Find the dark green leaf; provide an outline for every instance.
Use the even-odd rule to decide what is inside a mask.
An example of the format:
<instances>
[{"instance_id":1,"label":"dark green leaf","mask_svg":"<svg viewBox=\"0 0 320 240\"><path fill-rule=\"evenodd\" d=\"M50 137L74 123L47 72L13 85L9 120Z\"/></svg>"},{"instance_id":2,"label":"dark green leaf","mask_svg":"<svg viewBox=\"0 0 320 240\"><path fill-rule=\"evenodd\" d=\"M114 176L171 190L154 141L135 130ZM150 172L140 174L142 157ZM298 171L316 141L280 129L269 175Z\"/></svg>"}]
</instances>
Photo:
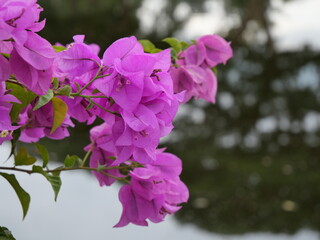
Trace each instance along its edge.
<instances>
[{"instance_id":1,"label":"dark green leaf","mask_svg":"<svg viewBox=\"0 0 320 240\"><path fill-rule=\"evenodd\" d=\"M29 206L30 202L30 196L20 185L15 176L16 175L11 174L3 173L0 172L0 175L6 179L11 185L15 191L20 201L23 211L23 219L24 219L28 211Z\"/></svg>"},{"instance_id":2,"label":"dark green leaf","mask_svg":"<svg viewBox=\"0 0 320 240\"><path fill-rule=\"evenodd\" d=\"M16 155L15 156L15 164L16 166L25 165L31 165L35 163L36 162L36 158L29 155L29 154L26 148L22 147L20 147Z\"/></svg>"},{"instance_id":3,"label":"dark green leaf","mask_svg":"<svg viewBox=\"0 0 320 240\"><path fill-rule=\"evenodd\" d=\"M49 154L47 148L42 145L38 143L35 143L36 146L43 161L43 168L45 168L49 161Z\"/></svg>"},{"instance_id":4,"label":"dark green leaf","mask_svg":"<svg viewBox=\"0 0 320 240\"><path fill-rule=\"evenodd\" d=\"M34 111L47 104L54 96L53 90L49 89L46 94L39 97L38 101L33 109L33 111Z\"/></svg>"},{"instance_id":5,"label":"dark green leaf","mask_svg":"<svg viewBox=\"0 0 320 240\"><path fill-rule=\"evenodd\" d=\"M53 177L54 176L60 176L61 170L62 169L65 167L60 167L53 169L56 171L52 172Z\"/></svg>"},{"instance_id":6,"label":"dark green leaf","mask_svg":"<svg viewBox=\"0 0 320 240\"><path fill-rule=\"evenodd\" d=\"M21 130L20 128L16 130L15 130L13 134L13 139L11 141L11 151L7 159L8 159L14 154L17 143L19 138L21 134Z\"/></svg>"},{"instance_id":7,"label":"dark green leaf","mask_svg":"<svg viewBox=\"0 0 320 240\"><path fill-rule=\"evenodd\" d=\"M61 183L61 179L60 176L56 174L51 174L53 175L48 175L48 177L47 178L49 182L50 182L54 192L55 196L55 201L57 201L58 194L60 190L62 182Z\"/></svg>"},{"instance_id":8,"label":"dark green leaf","mask_svg":"<svg viewBox=\"0 0 320 240\"><path fill-rule=\"evenodd\" d=\"M56 201L62 184L60 176L59 177L60 172L58 171L55 173L50 174L44 171L42 167L34 165L32 169L33 172L36 173L42 174L49 182L51 185L54 192L55 198L54 197L55 201Z\"/></svg>"},{"instance_id":9,"label":"dark green leaf","mask_svg":"<svg viewBox=\"0 0 320 240\"><path fill-rule=\"evenodd\" d=\"M10 113L11 119L14 122L17 118L22 109L26 107L29 104L35 99L37 95L23 87L17 84L16 84L8 82L6 84L7 88L12 90L10 94L14 95L21 103L13 103L13 106Z\"/></svg>"},{"instance_id":10,"label":"dark green leaf","mask_svg":"<svg viewBox=\"0 0 320 240\"><path fill-rule=\"evenodd\" d=\"M1 227L0 225L0 240L15 240L15 239L12 234L10 230L9 230L5 227Z\"/></svg>"},{"instance_id":11,"label":"dark green leaf","mask_svg":"<svg viewBox=\"0 0 320 240\"><path fill-rule=\"evenodd\" d=\"M78 161L79 157L75 155L69 156L68 154L64 161L65 168L66 167L70 167L74 166L77 161Z\"/></svg>"},{"instance_id":12,"label":"dark green leaf","mask_svg":"<svg viewBox=\"0 0 320 240\"><path fill-rule=\"evenodd\" d=\"M63 122L66 116L68 109L68 108L65 102L59 98L55 97L53 97L51 101L52 101L54 113L53 118L53 125L50 134L52 134Z\"/></svg>"},{"instance_id":13,"label":"dark green leaf","mask_svg":"<svg viewBox=\"0 0 320 240\"><path fill-rule=\"evenodd\" d=\"M161 41L168 43L172 48L173 48L176 53L179 53L181 51L182 47L180 41L175 38L166 38Z\"/></svg>"}]
</instances>

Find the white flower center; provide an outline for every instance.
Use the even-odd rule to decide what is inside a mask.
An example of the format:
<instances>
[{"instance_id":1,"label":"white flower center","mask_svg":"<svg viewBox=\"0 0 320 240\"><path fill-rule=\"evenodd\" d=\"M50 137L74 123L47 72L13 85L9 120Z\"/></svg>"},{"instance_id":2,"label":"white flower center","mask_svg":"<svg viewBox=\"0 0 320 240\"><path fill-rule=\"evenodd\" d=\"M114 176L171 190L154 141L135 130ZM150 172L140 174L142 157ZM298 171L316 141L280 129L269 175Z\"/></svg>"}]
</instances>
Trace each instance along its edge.
<instances>
[{"instance_id":1,"label":"white flower center","mask_svg":"<svg viewBox=\"0 0 320 240\"><path fill-rule=\"evenodd\" d=\"M4 130L0 132L0 137L3 138L7 137L9 135L9 131L8 130Z\"/></svg>"}]
</instances>

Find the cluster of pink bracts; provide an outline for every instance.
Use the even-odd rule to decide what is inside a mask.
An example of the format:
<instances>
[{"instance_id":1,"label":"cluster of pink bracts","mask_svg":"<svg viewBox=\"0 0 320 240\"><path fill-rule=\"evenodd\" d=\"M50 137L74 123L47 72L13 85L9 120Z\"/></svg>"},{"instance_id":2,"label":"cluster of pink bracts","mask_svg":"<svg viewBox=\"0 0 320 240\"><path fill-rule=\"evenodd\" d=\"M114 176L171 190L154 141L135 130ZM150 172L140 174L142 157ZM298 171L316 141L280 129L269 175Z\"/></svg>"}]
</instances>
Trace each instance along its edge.
<instances>
[{"instance_id":1,"label":"cluster of pink bracts","mask_svg":"<svg viewBox=\"0 0 320 240\"><path fill-rule=\"evenodd\" d=\"M122 227L131 222L138 225L147 225L146 219L156 222L162 221L166 214L175 213L188 198L188 190L179 177L182 168L180 159L162 149L157 149L161 137L168 135L173 127L172 122L180 105L195 97L214 103L217 89L217 80L212 68L221 63L225 63L232 55L230 44L217 35L209 35L201 37L195 43L179 53L176 59L172 59L170 49L151 54L145 53L142 46L135 37L122 38L113 43L104 53L101 60L98 55L99 48L96 44L85 45L83 35L74 36L74 42L70 44L62 51L56 52L50 43L37 34L45 25L45 21L39 22L39 15L42 9L34 0L0 0L0 144L7 140L11 140L15 130L19 128L21 132L19 140L25 142L37 142L41 138L62 139L69 136L68 127L74 127L72 119L90 124L97 118L104 119L104 124L92 128L90 132L91 144L85 149L92 152L90 159L90 167L95 168L100 166L111 167L135 162L140 166L125 173L121 172L119 168L93 172L100 184L109 186L119 178L128 177L128 184L123 185L119 193L119 198L123 206L122 216L116 227ZM5 86L7 82L17 84L38 95L35 100L23 108L14 124L10 118L12 103L19 102L16 97L10 94L11 89ZM44 95L50 90L68 106L68 111L62 123L52 132L54 113L52 100L34 111L37 101L40 95ZM72 95L55 94L69 85ZM53 81L55 77L59 86L54 86Z\"/></svg>"}]
</instances>

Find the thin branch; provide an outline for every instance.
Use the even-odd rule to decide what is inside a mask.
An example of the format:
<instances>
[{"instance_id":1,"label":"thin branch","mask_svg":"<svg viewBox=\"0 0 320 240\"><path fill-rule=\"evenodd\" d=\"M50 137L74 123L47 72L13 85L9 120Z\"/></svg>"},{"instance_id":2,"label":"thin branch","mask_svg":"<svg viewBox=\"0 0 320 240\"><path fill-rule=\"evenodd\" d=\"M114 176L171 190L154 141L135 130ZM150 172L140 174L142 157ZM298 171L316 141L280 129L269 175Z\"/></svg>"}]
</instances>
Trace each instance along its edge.
<instances>
[{"instance_id":1,"label":"thin branch","mask_svg":"<svg viewBox=\"0 0 320 240\"><path fill-rule=\"evenodd\" d=\"M111 111L105 108L99 104L90 99L89 98L90 103L94 104L95 105L101 109L111 114L114 114L116 116L121 117L121 115L119 113Z\"/></svg>"},{"instance_id":2,"label":"thin branch","mask_svg":"<svg viewBox=\"0 0 320 240\"><path fill-rule=\"evenodd\" d=\"M71 93L70 96L81 97L90 99L91 98L110 98L106 96L102 96L92 95L93 96L87 95L83 95L75 93Z\"/></svg>"},{"instance_id":3,"label":"thin branch","mask_svg":"<svg viewBox=\"0 0 320 240\"><path fill-rule=\"evenodd\" d=\"M79 170L86 170L99 172L103 173L104 170L119 169L133 168L133 166L129 165L125 165L127 166L120 166L106 167L100 168L82 167L83 166L76 167L64 168L60 168L49 170L45 170L43 171L49 173L58 172L68 171ZM29 169L25 169L14 167L0 167L0 170L16 171L25 173L30 174L36 173Z\"/></svg>"},{"instance_id":4,"label":"thin branch","mask_svg":"<svg viewBox=\"0 0 320 240\"><path fill-rule=\"evenodd\" d=\"M86 154L81 163L80 167L84 167L86 161L89 157L94 147L93 143L89 150Z\"/></svg>"}]
</instances>

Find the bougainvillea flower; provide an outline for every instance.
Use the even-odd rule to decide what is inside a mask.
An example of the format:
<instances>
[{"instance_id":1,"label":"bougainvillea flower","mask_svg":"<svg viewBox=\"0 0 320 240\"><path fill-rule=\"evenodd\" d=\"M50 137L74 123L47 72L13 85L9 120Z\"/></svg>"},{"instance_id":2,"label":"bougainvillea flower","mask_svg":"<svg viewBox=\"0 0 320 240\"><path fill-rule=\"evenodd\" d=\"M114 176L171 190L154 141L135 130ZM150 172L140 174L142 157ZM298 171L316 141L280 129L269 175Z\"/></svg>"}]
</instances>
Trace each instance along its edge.
<instances>
[{"instance_id":1,"label":"bougainvillea flower","mask_svg":"<svg viewBox=\"0 0 320 240\"><path fill-rule=\"evenodd\" d=\"M107 167L111 165L114 161L114 156L107 152L101 149L95 148L97 149L94 149L90 158L90 167L93 168L98 168L99 166L103 166ZM102 172L92 171L92 172L95 176L99 182L100 186L109 186L113 184L116 180L114 178L110 177L110 175L116 177L122 177L118 169L110 169L108 170L103 170Z\"/></svg>"},{"instance_id":2,"label":"bougainvillea flower","mask_svg":"<svg viewBox=\"0 0 320 240\"><path fill-rule=\"evenodd\" d=\"M103 123L103 124L93 127L90 131L90 139L93 145L93 149L98 148L110 153L109 156L116 156L115 151L116 151L115 147L113 143L112 130L112 125L108 125L107 123ZM91 146L87 146L84 150L89 150Z\"/></svg>"},{"instance_id":3,"label":"bougainvillea flower","mask_svg":"<svg viewBox=\"0 0 320 240\"><path fill-rule=\"evenodd\" d=\"M100 60L97 55L98 49L95 48L84 43L84 35L77 35L73 37L75 42L69 45L66 50L59 52L56 62L57 68L63 73L67 74L68 78L73 77L80 76L92 70L98 70L100 64Z\"/></svg>"},{"instance_id":4,"label":"bougainvillea flower","mask_svg":"<svg viewBox=\"0 0 320 240\"><path fill-rule=\"evenodd\" d=\"M159 126L160 132L160 136L163 137L169 134L173 128L172 122L177 112L179 105L180 102L182 102L183 98L178 98L178 95L175 95L177 98L170 101L166 101L166 98L161 98L159 95L159 98L150 101L144 102L144 105L154 113L156 117Z\"/></svg>"},{"instance_id":5,"label":"bougainvillea flower","mask_svg":"<svg viewBox=\"0 0 320 240\"><path fill-rule=\"evenodd\" d=\"M70 119L69 115L66 116L62 124L51 134L51 130L53 125L53 107L51 101L49 103L34 111L33 110L34 104L30 105L26 108L24 110L19 116L20 120L19 124L22 130L19 140L25 142L37 142L41 138L45 136L49 138L57 140L62 139L69 136L68 127L73 127L74 125Z\"/></svg>"},{"instance_id":6,"label":"bougainvillea flower","mask_svg":"<svg viewBox=\"0 0 320 240\"><path fill-rule=\"evenodd\" d=\"M216 66L216 65L221 63L226 64L227 60L229 60L233 55L232 49L230 46L230 42L228 42L220 36L212 34L214 35L207 35L200 37L197 41L198 48L202 48L202 45L205 49L205 64L209 67L211 68Z\"/></svg>"},{"instance_id":7,"label":"bougainvillea flower","mask_svg":"<svg viewBox=\"0 0 320 240\"><path fill-rule=\"evenodd\" d=\"M6 104L2 104L2 96L0 96L0 137L0 145L5 141L10 140L12 139L12 135L13 131L19 128L19 126L12 126L10 116L10 111L11 109L3 105L8 105Z\"/></svg>"},{"instance_id":8,"label":"bougainvillea flower","mask_svg":"<svg viewBox=\"0 0 320 240\"><path fill-rule=\"evenodd\" d=\"M143 95L145 78L151 75L157 58L145 54L141 45L134 36L120 39L112 44L105 52L103 58L103 64L110 69L106 73L111 75L104 78L98 79L94 82L94 86L105 95L113 98L116 103L122 108L131 111L135 109L141 100Z\"/></svg>"},{"instance_id":9,"label":"bougainvillea flower","mask_svg":"<svg viewBox=\"0 0 320 240\"><path fill-rule=\"evenodd\" d=\"M6 54L10 54L13 49L13 45L12 42L8 41L0 41L0 53Z\"/></svg>"},{"instance_id":10,"label":"bougainvillea flower","mask_svg":"<svg viewBox=\"0 0 320 240\"><path fill-rule=\"evenodd\" d=\"M176 192L176 198L179 203L171 202L171 204L176 204L181 203L187 201L188 197L188 191L186 191L186 188L179 178L182 168L181 164L181 160L173 154L160 152L157 151L156 160L150 164L146 164L144 168L136 168L130 173L131 179L130 184L136 193L148 200L152 200L160 195L165 195L167 200L175 198L171 195L170 188L177 188L181 187L181 190Z\"/></svg>"},{"instance_id":11,"label":"bougainvillea flower","mask_svg":"<svg viewBox=\"0 0 320 240\"><path fill-rule=\"evenodd\" d=\"M184 64L182 65L194 65L199 66L204 62L205 58L205 49L203 45L204 44L195 44L197 45L192 45L189 47L183 52L180 54L182 55L178 56L184 60ZM180 63L182 63L181 61Z\"/></svg>"},{"instance_id":12,"label":"bougainvillea flower","mask_svg":"<svg viewBox=\"0 0 320 240\"><path fill-rule=\"evenodd\" d=\"M122 38L116 41L108 47L104 53L103 58L103 63L104 65L109 67L113 65L115 59L122 59L127 56L131 54L142 54L144 53L143 48L136 38L136 37L132 36L130 37Z\"/></svg>"},{"instance_id":13,"label":"bougainvillea flower","mask_svg":"<svg viewBox=\"0 0 320 240\"><path fill-rule=\"evenodd\" d=\"M104 78L99 79L95 81L94 86L100 91L107 96L112 97L119 106L124 109L131 111L135 109L143 96L145 77L150 76L153 71L154 65L156 61L154 57L146 55L139 55L133 54L126 57L122 60L119 58L113 60L114 65L112 65L113 70L111 75Z\"/></svg>"},{"instance_id":14,"label":"bougainvillea flower","mask_svg":"<svg viewBox=\"0 0 320 240\"><path fill-rule=\"evenodd\" d=\"M32 65L35 69L40 70L45 70L51 67L56 56L56 54L51 44L46 40L35 33L31 32L27 32L27 38L26 42L22 45L15 43L13 45L17 52L28 64Z\"/></svg>"},{"instance_id":15,"label":"bougainvillea flower","mask_svg":"<svg viewBox=\"0 0 320 240\"><path fill-rule=\"evenodd\" d=\"M11 124L10 113L10 109L7 108L0 105L0 117L1 115L0 122L0 146L4 141L11 140L12 138L12 131L20 127L18 126L12 126ZM1 102L1 98L0 100Z\"/></svg>"},{"instance_id":16,"label":"bougainvillea flower","mask_svg":"<svg viewBox=\"0 0 320 240\"><path fill-rule=\"evenodd\" d=\"M121 119L117 119L113 126L112 130L114 142L117 151L116 154L117 158L113 165L117 165L124 162L128 160L133 160L142 164L148 163L154 160L155 156L155 150L159 142L160 137L160 133L158 125L145 127L142 131L135 131L127 124Z\"/></svg>"},{"instance_id":17,"label":"bougainvillea flower","mask_svg":"<svg viewBox=\"0 0 320 240\"><path fill-rule=\"evenodd\" d=\"M206 35L198 38L195 44L190 46L179 54L176 62L177 66L172 67L170 71L174 86L174 92L178 93L185 91L184 103L188 101L193 97L203 99L210 102L215 103L215 98L217 90L217 80L212 68L221 63L225 64L227 60L231 58L233 54L232 50L230 46L230 42L228 42L219 36L213 34L211 35Z\"/></svg>"},{"instance_id":18,"label":"bougainvillea flower","mask_svg":"<svg viewBox=\"0 0 320 240\"><path fill-rule=\"evenodd\" d=\"M97 107L93 106L89 108L90 103L87 99L78 97L78 98L71 99L67 97L62 96L61 98L68 106L68 114L79 122L87 122L88 125L92 124L96 118L96 116L95 111L98 110Z\"/></svg>"},{"instance_id":19,"label":"bougainvillea flower","mask_svg":"<svg viewBox=\"0 0 320 240\"><path fill-rule=\"evenodd\" d=\"M6 80L10 77L11 73L9 61L3 56L0 53L0 82Z\"/></svg>"},{"instance_id":20,"label":"bougainvillea flower","mask_svg":"<svg viewBox=\"0 0 320 240\"><path fill-rule=\"evenodd\" d=\"M10 91L6 91L5 86L5 82L0 82L0 144L5 141L12 139L12 131L20 127L18 126L12 126L10 115L10 112L12 107L12 103L20 103L17 99L17 98L10 94L7 93Z\"/></svg>"},{"instance_id":21,"label":"bougainvillea flower","mask_svg":"<svg viewBox=\"0 0 320 240\"><path fill-rule=\"evenodd\" d=\"M181 171L181 160L174 155L158 151L156 159L152 164L146 164L144 168L135 168L129 175L131 176L130 185L126 185L122 187L119 193L119 199L123 207L123 211L120 220L114 227L123 227L130 223L130 222L137 225L148 226L147 219L156 223L162 221L167 214L171 214L177 211L181 208L180 204L187 201L189 197L188 189L185 185L179 178Z\"/></svg>"},{"instance_id":22,"label":"bougainvillea flower","mask_svg":"<svg viewBox=\"0 0 320 240\"><path fill-rule=\"evenodd\" d=\"M186 91L185 96L183 102L189 101L192 97L205 99L205 100L210 102L215 103L215 98L217 90L217 80L212 70L208 68L202 68L195 65L186 65L172 70L171 75L173 80L175 92L179 92Z\"/></svg>"},{"instance_id":23,"label":"bougainvillea flower","mask_svg":"<svg viewBox=\"0 0 320 240\"><path fill-rule=\"evenodd\" d=\"M38 32L43 28L45 24L45 20L39 22L40 13L43 9L36 3L36 0L2 0L0 3L0 40L14 39L14 41L22 45L27 41L28 30L34 32Z\"/></svg>"},{"instance_id":24,"label":"bougainvillea flower","mask_svg":"<svg viewBox=\"0 0 320 240\"><path fill-rule=\"evenodd\" d=\"M154 201L149 201L136 194L129 185L125 185L120 189L119 194L119 199L121 203L123 208L122 213L120 220L114 227L123 227L131 223L142 226L148 226L146 219L151 218L156 215L157 208L161 204L155 204Z\"/></svg>"},{"instance_id":25,"label":"bougainvillea flower","mask_svg":"<svg viewBox=\"0 0 320 240\"><path fill-rule=\"evenodd\" d=\"M196 44L189 47L178 56L183 60L178 62L179 64L186 65L193 65L211 68L216 66L216 65L221 63L225 64L227 60L231 58L233 54L232 49L230 46L230 42L228 42L224 39L217 35L211 34L213 35L206 35L201 37L197 39Z\"/></svg>"},{"instance_id":26,"label":"bougainvillea flower","mask_svg":"<svg viewBox=\"0 0 320 240\"><path fill-rule=\"evenodd\" d=\"M94 86L101 92L106 96L112 97L117 104L123 109L132 110L136 108L141 99L143 91L144 79L143 72L139 72L132 74L129 76L123 76L115 72L113 74L104 78L98 79L94 82Z\"/></svg>"},{"instance_id":27,"label":"bougainvillea flower","mask_svg":"<svg viewBox=\"0 0 320 240\"><path fill-rule=\"evenodd\" d=\"M17 80L23 84L29 89L33 92L39 95L41 95L45 94L48 90L51 84L52 80L52 69L50 68L43 70L39 70L35 68L23 59L16 51L17 50L13 50L10 57L10 63L11 69L15 76Z\"/></svg>"},{"instance_id":28,"label":"bougainvillea flower","mask_svg":"<svg viewBox=\"0 0 320 240\"><path fill-rule=\"evenodd\" d=\"M112 126L105 123L94 127L90 130L90 134L91 144L84 149L87 151L91 150L92 154L90 158L90 168L97 168L101 166L109 167L114 161L116 156L115 153L116 149L113 143L112 132ZM122 177L118 169L111 169L107 170L103 170L102 172L92 171L92 172L98 180L101 186L105 186L103 185L109 186L116 181L115 179L109 176Z\"/></svg>"},{"instance_id":29,"label":"bougainvillea flower","mask_svg":"<svg viewBox=\"0 0 320 240\"><path fill-rule=\"evenodd\" d=\"M121 115L122 115L123 119L125 122L132 130L137 131L142 131L151 126L157 126L158 123L155 115L150 109L145 106L141 104L140 103L134 111L128 111L124 110Z\"/></svg>"},{"instance_id":30,"label":"bougainvillea flower","mask_svg":"<svg viewBox=\"0 0 320 240\"><path fill-rule=\"evenodd\" d=\"M14 96L10 94L10 90L6 90L6 87L5 82L0 82L0 106L9 109L9 113L10 112L12 105L12 103L20 103L20 101Z\"/></svg>"},{"instance_id":31,"label":"bougainvillea flower","mask_svg":"<svg viewBox=\"0 0 320 240\"><path fill-rule=\"evenodd\" d=\"M87 46L92 50L90 51L96 55L98 55L100 51L100 46L94 43L90 43L92 44L85 44ZM84 44L84 43L85 35L77 35L73 36L74 43ZM71 44L73 44L72 42Z\"/></svg>"},{"instance_id":32,"label":"bougainvillea flower","mask_svg":"<svg viewBox=\"0 0 320 240\"><path fill-rule=\"evenodd\" d=\"M61 99L67 104L68 108L68 114L79 122L87 122L88 125L92 124L101 111L101 109L96 107L95 105L90 105L90 100L86 98L78 97L70 98L67 96L60 96ZM82 81L83 79L79 80L81 79L76 78L71 83L69 79L68 78L63 81L61 81L61 88L63 88L63 86L69 85L71 88L73 93L78 91L78 87L77 86L83 87L85 85ZM92 94L90 89L84 89L82 93L84 95L94 95ZM100 95L101 97L101 94L95 94L96 96Z\"/></svg>"}]
</instances>

